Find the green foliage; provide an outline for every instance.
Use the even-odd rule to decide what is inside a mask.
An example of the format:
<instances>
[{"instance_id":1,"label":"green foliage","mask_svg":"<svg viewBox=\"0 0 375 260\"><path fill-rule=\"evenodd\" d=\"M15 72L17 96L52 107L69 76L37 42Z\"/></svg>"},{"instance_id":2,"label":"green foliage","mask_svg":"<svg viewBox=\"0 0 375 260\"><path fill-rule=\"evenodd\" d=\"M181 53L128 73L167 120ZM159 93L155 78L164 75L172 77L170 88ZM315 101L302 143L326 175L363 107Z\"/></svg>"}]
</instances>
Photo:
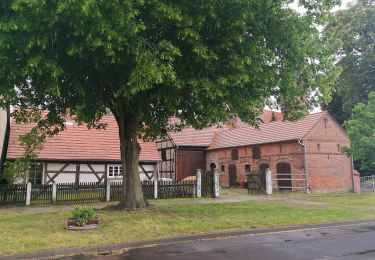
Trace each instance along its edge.
<instances>
[{"instance_id":1,"label":"green foliage","mask_svg":"<svg viewBox=\"0 0 375 260\"><path fill-rule=\"evenodd\" d=\"M361 170L371 170L375 169L375 102L375 92L371 92L368 96L368 104L361 103L357 104L353 110L353 114L352 118L344 123L352 142L351 148L347 148L347 151L351 153L355 159L361 161Z\"/></svg>"},{"instance_id":2,"label":"green foliage","mask_svg":"<svg viewBox=\"0 0 375 260\"><path fill-rule=\"evenodd\" d=\"M138 155L137 145L127 143L139 136L152 139L166 134L169 129L167 122L173 115L181 120L181 125L188 124L200 128L237 116L250 123L256 124L256 119L272 96L282 103L288 119L300 118L307 110L318 103L329 101L333 83L340 72L333 66L332 57L333 47L320 34L316 26L325 24L330 8L338 1L334 0L299 0L308 13L301 15L287 7L291 0L147 0L43 0L9 0L0 2L0 93L3 97L0 106L8 102L30 112L43 108L49 114L38 122L38 127L58 126L54 134L63 128L63 116L67 110L81 122L86 122L91 127L101 127L99 121L108 109L114 114L120 129L123 164L137 163ZM138 167L125 167L125 177L138 175ZM132 193L127 199L139 198ZM128 187L127 192L132 192L133 187Z\"/></svg>"},{"instance_id":3,"label":"green foliage","mask_svg":"<svg viewBox=\"0 0 375 260\"><path fill-rule=\"evenodd\" d=\"M330 24L326 28L325 33L331 40L332 44L341 46L337 54L338 64L343 70L336 84L337 93L332 102L327 108L340 122L349 118L353 108L358 102L367 102L368 93L375 90L375 1L371 0L359 0L356 4L346 10L341 11L336 14Z\"/></svg>"},{"instance_id":4,"label":"green foliage","mask_svg":"<svg viewBox=\"0 0 375 260\"><path fill-rule=\"evenodd\" d=\"M74 209L72 211L72 219L76 220L81 226L82 226L86 225L89 221L95 218L95 213L94 209L85 207L74 207Z\"/></svg>"},{"instance_id":5,"label":"green foliage","mask_svg":"<svg viewBox=\"0 0 375 260\"><path fill-rule=\"evenodd\" d=\"M4 171L2 177L2 178L6 180L7 183L12 184L21 182L25 182L25 180L27 180L28 173L30 165L30 160L25 158L26 157L20 157L22 158L18 158L14 161L9 161L5 162L4 167Z\"/></svg>"},{"instance_id":6,"label":"green foliage","mask_svg":"<svg viewBox=\"0 0 375 260\"><path fill-rule=\"evenodd\" d=\"M9 161L5 162L4 167L2 178L6 180L6 182L12 184L20 182L25 182L27 179L30 165L32 160L37 158L39 152L43 147L44 141L47 135L39 128L35 127L29 132L25 134L20 136L19 139L20 143L24 150L23 156L18 158L14 161Z\"/></svg>"},{"instance_id":7,"label":"green foliage","mask_svg":"<svg viewBox=\"0 0 375 260\"><path fill-rule=\"evenodd\" d=\"M172 116L177 116L185 123L200 127L222 121L229 116L237 115L250 123L259 114L271 95L282 99L287 113L297 118L310 107L323 99L327 101L331 92L330 86L337 74L328 56L331 50L312 23L323 23L329 9L336 1L300 1L308 11L308 15L303 16L285 7L286 1L225 0L177 1L162 0L142 1L109 0L105 1L88 0L78 1L67 0L53 1L12 0L1 2L0 35L0 93L13 104L23 107L48 109L52 119L61 116L69 107L72 114L78 113L78 120L95 124L109 107L116 116L122 111L136 118L136 123L150 127L139 127L138 131L150 137L156 137L166 132L166 122ZM319 94L305 102L301 102L301 98L318 90Z\"/></svg>"}]
</instances>

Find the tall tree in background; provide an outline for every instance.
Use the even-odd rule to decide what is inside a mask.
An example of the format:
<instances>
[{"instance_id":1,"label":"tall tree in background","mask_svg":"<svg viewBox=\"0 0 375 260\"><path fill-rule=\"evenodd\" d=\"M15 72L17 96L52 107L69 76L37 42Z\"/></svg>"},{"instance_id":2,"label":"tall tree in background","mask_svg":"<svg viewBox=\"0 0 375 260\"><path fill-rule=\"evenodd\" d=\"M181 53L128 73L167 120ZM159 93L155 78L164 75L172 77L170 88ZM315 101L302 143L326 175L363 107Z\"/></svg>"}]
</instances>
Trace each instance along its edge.
<instances>
[{"instance_id":1,"label":"tall tree in background","mask_svg":"<svg viewBox=\"0 0 375 260\"><path fill-rule=\"evenodd\" d=\"M366 102L368 95L371 91L375 91L375 0L358 0L356 4L345 10L336 13L333 20L326 28L325 33L332 39L332 43L342 45L337 54L338 64L343 69L340 77L336 84L337 91L329 105L324 107L341 123L351 117L352 110L357 103L362 102Z\"/></svg>"},{"instance_id":2,"label":"tall tree in background","mask_svg":"<svg viewBox=\"0 0 375 260\"><path fill-rule=\"evenodd\" d=\"M337 75L331 60L332 49L320 36L315 26L325 24L329 9L338 1L332 0L299 1L307 12L303 16L288 8L288 0L101 0L43 0L9 0L0 2L0 94L4 97L0 102L9 102L22 108L49 110L48 117L39 124L57 123L61 126L66 109L77 116L77 120L99 128L101 118L109 108L118 122L124 178L124 196L120 205L124 208L132 209L146 206L141 187L138 166L140 149L137 138L153 138L166 134L168 119L172 116L180 117L182 125L188 124L198 129L237 115L249 123L255 123L255 119L271 96L283 102L287 118L297 118L318 102L329 100L332 85Z\"/></svg>"},{"instance_id":3,"label":"tall tree in background","mask_svg":"<svg viewBox=\"0 0 375 260\"><path fill-rule=\"evenodd\" d=\"M351 153L355 159L360 161L361 165L361 170L369 171L373 171L375 168L375 104L375 92L371 92L368 96L368 100L367 104L361 103L357 104L353 109L353 117L349 120L345 122L345 126L352 142L352 147L347 149Z\"/></svg>"}]
</instances>

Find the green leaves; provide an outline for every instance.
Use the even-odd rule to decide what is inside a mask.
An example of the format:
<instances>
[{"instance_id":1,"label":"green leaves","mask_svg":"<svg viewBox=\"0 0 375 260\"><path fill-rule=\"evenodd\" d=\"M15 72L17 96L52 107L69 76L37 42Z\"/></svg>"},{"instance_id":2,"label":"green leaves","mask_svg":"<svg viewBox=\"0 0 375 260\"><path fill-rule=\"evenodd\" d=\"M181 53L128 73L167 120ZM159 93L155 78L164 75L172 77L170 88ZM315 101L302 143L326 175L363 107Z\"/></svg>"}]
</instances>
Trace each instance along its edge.
<instances>
[{"instance_id":1,"label":"green leaves","mask_svg":"<svg viewBox=\"0 0 375 260\"><path fill-rule=\"evenodd\" d=\"M368 95L371 91L375 91L375 7L370 5L372 1L364 1L362 0L348 9L338 12L334 17L325 31L325 33L333 45L338 47L337 57L338 61L337 65L342 68L342 72L336 84L337 94L333 104L342 103L341 108L335 108L333 105L333 113L344 119L349 117L355 105L359 102L366 102Z\"/></svg>"},{"instance_id":2,"label":"green leaves","mask_svg":"<svg viewBox=\"0 0 375 260\"><path fill-rule=\"evenodd\" d=\"M289 118L297 118L318 102L328 99L337 71L332 62L332 50L313 25L324 22L324 16L335 1L300 1L309 12L304 17L285 7L290 1L225 0L182 0L178 1L166 0L85 0L79 1L69 0L51 1L11 0L0 3L0 44L0 94L16 106L49 109L52 118L61 117L68 108L73 113L79 113L78 118L95 125L108 107L116 117L121 109L139 117L134 121L141 122L139 131L145 136L154 138L166 132L166 123L171 116L177 116L185 123L200 127L216 123L232 116L238 116L251 123L269 100L271 96L281 101Z\"/></svg>"},{"instance_id":3,"label":"green leaves","mask_svg":"<svg viewBox=\"0 0 375 260\"><path fill-rule=\"evenodd\" d=\"M348 151L353 155L355 159L361 161L361 169L366 170L375 169L375 104L375 92L371 92L368 96L368 104L361 103L357 104L353 110L353 114L352 118L344 123L352 142L352 146Z\"/></svg>"}]
</instances>

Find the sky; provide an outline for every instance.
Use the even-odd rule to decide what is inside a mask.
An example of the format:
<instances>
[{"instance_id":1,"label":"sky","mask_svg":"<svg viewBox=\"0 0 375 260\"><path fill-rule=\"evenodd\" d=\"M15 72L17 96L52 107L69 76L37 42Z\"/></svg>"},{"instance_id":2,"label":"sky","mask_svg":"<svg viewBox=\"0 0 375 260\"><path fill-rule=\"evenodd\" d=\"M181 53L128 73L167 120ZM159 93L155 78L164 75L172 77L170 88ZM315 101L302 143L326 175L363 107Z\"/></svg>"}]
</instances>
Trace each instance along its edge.
<instances>
[{"instance_id":1,"label":"sky","mask_svg":"<svg viewBox=\"0 0 375 260\"><path fill-rule=\"evenodd\" d=\"M332 13L333 12L347 8L347 5L352 3L356 0L341 0L341 2L342 2L340 6L336 6L336 7L332 9ZM302 13L303 13L303 8L298 6L298 1L296 0L289 6L292 8Z\"/></svg>"}]
</instances>

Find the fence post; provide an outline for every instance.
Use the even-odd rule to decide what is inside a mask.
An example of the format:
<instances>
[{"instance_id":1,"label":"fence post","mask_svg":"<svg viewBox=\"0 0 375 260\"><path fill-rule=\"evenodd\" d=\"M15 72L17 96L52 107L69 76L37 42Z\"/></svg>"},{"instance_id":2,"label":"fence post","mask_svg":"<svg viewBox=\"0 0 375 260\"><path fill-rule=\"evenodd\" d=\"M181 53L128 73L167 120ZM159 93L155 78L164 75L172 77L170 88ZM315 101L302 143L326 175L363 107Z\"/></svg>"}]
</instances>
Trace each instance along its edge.
<instances>
[{"instance_id":1,"label":"fence post","mask_svg":"<svg viewBox=\"0 0 375 260\"><path fill-rule=\"evenodd\" d=\"M215 169L214 172L213 176L214 186L214 197L217 198L219 197L220 189L219 180L219 176L218 169Z\"/></svg>"},{"instance_id":2,"label":"fence post","mask_svg":"<svg viewBox=\"0 0 375 260\"><path fill-rule=\"evenodd\" d=\"M154 183L154 199L158 199L158 182L155 178Z\"/></svg>"},{"instance_id":3,"label":"fence post","mask_svg":"<svg viewBox=\"0 0 375 260\"><path fill-rule=\"evenodd\" d=\"M272 195L272 174L270 169L268 167L266 170L266 194L268 195Z\"/></svg>"},{"instance_id":4,"label":"fence post","mask_svg":"<svg viewBox=\"0 0 375 260\"><path fill-rule=\"evenodd\" d=\"M56 203L57 197L57 185L58 184L54 183L52 185L52 204Z\"/></svg>"},{"instance_id":5,"label":"fence post","mask_svg":"<svg viewBox=\"0 0 375 260\"><path fill-rule=\"evenodd\" d=\"M197 169L196 174L196 179L197 183L196 186L197 184L196 192L196 196L197 198L201 198L201 174L202 176L201 171L201 169Z\"/></svg>"},{"instance_id":6,"label":"fence post","mask_svg":"<svg viewBox=\"0 0 375 260\"><path fill-rule=\"evenodd\" d=\"M106 201L109 202L110 200L110 194L111 188L110 190L111 182L111 181L107 179L106 184Z\"/></svg>"},{"instance_id":7,"label":"fence post","mask_svg":"<svg viewBox=\"0 0 375 260\"><path fill-rule=\"evenodd\" d=\"M29 182L27 183L26 196L26 206L29 206L31 203L31 183Z\"/></svg>"}]
</instances>

